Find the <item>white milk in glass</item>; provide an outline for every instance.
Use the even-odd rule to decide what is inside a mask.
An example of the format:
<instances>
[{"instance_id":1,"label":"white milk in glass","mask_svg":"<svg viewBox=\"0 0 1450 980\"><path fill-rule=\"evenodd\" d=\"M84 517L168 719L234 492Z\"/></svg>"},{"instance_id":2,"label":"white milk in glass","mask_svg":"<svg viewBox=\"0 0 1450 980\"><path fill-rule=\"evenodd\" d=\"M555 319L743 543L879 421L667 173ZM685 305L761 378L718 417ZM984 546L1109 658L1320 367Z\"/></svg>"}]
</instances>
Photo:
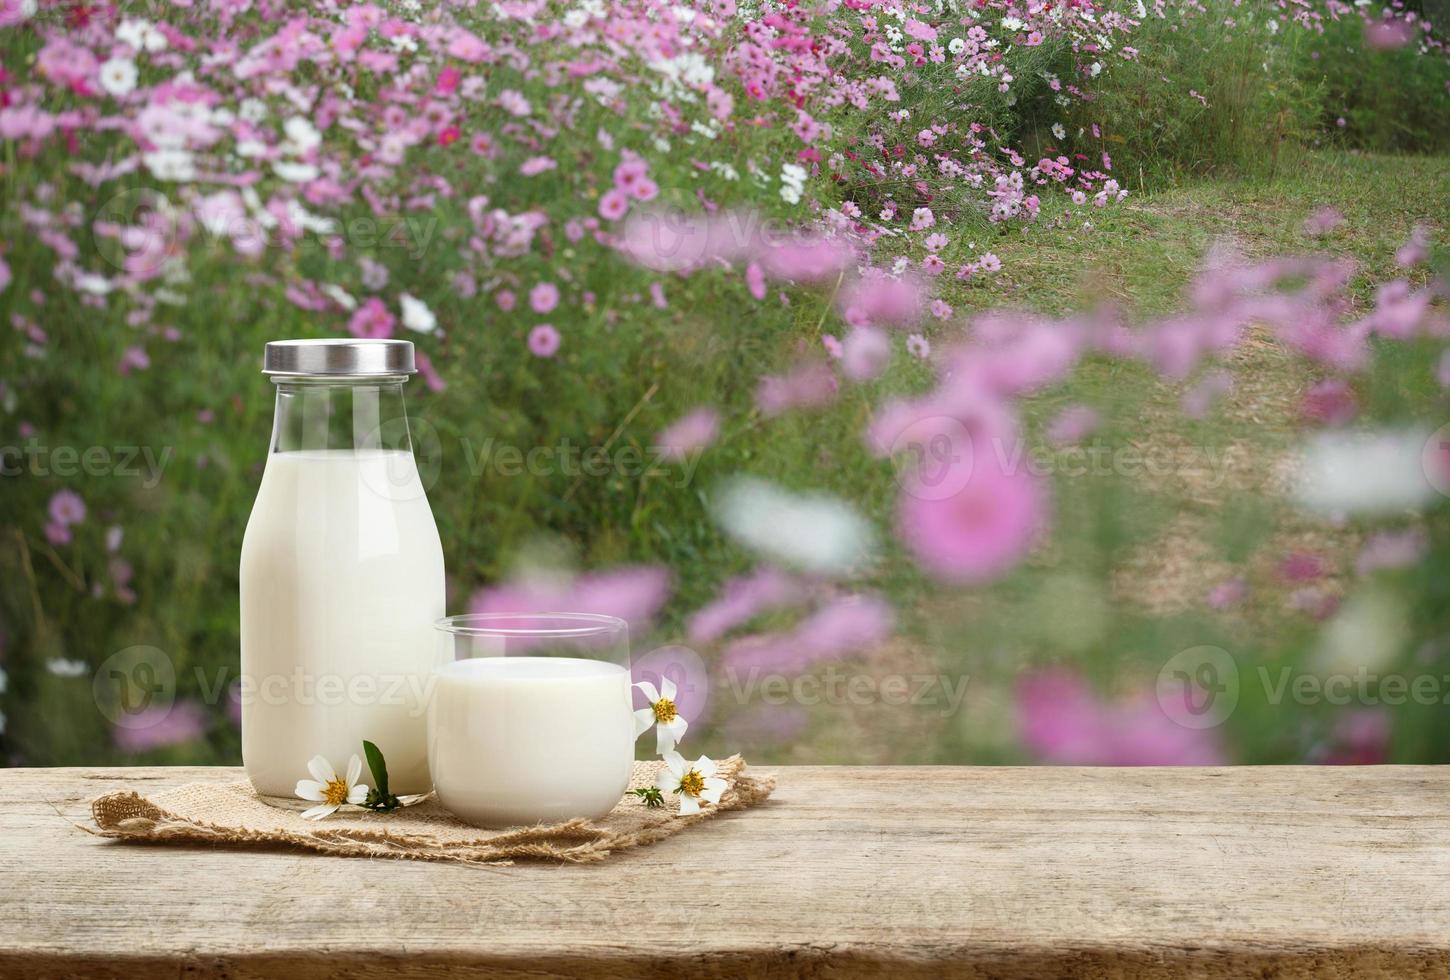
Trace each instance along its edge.
<instances>
[{"instance_id":1,"label":"white milk in glass","mask_svg":"<svg viewBox=\"0 0 1450 980\"><path fill-rule=\"evenodd\" d=\"M386 758L391 792L401 795L426 793L431 787L427 758L427 687L441 657L431 627L445 611L444 565L440 539L410 447L400 386L412 368L412 346L403 342L344 342L334 347L317 341L268 346L267 363L279 392L273 442L244 539L240 563L241 706L244 765L256 790L264 796L291 798L313 755L324 755L341 774L365 738L377 744ZM319 344L327 361L310 360ZM328 369L347 372L341 379L328 376Z\"/></svg>"},{"instance_id":2,"label":"white milk in glass","mask_svg":"<svg viewBox=\"0 0 1450 980\"><path fill-rule=\"evenodd\" d=\"M628 786L635 744L629 671L621 665L597 660L556 657L506 656L461 660L443 667L436 676L428 715L429 749L434 782L441 804L463 819L488 827L604 816L619 802Z\"/></svg>"}]
</instances>

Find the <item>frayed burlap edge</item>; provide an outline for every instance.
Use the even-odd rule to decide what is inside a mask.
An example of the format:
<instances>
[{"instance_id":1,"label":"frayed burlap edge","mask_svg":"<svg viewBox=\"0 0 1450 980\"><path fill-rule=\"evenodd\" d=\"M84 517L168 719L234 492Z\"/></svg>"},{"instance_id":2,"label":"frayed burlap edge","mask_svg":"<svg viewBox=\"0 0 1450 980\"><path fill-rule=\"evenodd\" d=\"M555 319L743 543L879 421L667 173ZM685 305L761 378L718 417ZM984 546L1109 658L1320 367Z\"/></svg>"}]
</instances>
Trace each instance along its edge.
<instances>
[{"instance_id":1,"label":"frayed burlap edge","mask_svg":"<svg viewBox=\"0 0 1450 980\"><path fill-rule=\"evenodd\" d=\"M629 796L603 821L576 819L556 824L494 832L477 830L478 838L466 842L444 841L422 832L394 833L385 826L391 815L368 815L380 824L379 828L329 827L326 819L300 827L275 827L262 830L193 818L170 810L137 793L126 791L102 795L91 802L92 816L99 830L84 829L97 836L133 841L295 846L331 855L457 862L467 864L508 864L520 859L580 863L599 861L617 851L647 845L680 832L725 811L754 806L766 800L776 787L776 775L751 773L739 755L718 762L720 775L730 783L719 804L685 817L670 810L648 810ZM226 792L229 784L190 784L169 792ZM636 776L631 785L647 784ZM164 803L168 792L157 795Z\"/></svg>"}]
</instances>

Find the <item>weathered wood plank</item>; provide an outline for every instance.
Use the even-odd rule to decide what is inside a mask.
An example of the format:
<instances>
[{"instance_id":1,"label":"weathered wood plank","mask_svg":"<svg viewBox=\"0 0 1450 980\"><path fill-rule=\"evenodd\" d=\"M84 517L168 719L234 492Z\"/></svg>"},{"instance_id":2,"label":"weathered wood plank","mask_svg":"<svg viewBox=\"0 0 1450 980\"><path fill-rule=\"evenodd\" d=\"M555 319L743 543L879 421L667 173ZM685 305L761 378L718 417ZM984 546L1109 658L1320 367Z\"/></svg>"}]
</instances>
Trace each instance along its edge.
<instances>
[{"instance_id":1,"label":"weathered wood plank","mask_svg":"<svg viewBox=\"0 0 1450 980\"><path fill-rule=\"evenodd\" d=\"M774 800L598 865L485 869L407 862L330 858L287 851L134 845L93 838L71 824L87 820L86 801L104 791L238 778L230 769L0 770L0 975L24 977L353 977L380 966L396 977L695 976L977 976L981 977L1223 975L1268 971L1277 976L1450 976L1450 778L1435 768L1023 769L784 768Z\"/></svg>"}]
</instances>

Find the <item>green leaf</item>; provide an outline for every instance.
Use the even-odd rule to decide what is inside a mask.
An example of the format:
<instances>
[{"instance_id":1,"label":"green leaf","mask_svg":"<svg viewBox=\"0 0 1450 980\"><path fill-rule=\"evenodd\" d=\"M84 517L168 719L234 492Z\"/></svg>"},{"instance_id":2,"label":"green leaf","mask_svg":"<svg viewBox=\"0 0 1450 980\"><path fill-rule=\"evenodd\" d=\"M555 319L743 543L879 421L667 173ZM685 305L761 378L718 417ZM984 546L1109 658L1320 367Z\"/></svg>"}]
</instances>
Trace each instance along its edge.
<instances>
[{"instance_id":1,"label":"green leaf","mask_svg":"<svg viewBox=\"0 0 1450 980\"><path fill-rule=\"evenodd\" d=\"M385 760L381 752L375 744L367 740L363 740L363 746L368 765L374 781L376 793L380 799L387 799L389 795L388 782L388 774Z\"/></svg>"}]
</instances>

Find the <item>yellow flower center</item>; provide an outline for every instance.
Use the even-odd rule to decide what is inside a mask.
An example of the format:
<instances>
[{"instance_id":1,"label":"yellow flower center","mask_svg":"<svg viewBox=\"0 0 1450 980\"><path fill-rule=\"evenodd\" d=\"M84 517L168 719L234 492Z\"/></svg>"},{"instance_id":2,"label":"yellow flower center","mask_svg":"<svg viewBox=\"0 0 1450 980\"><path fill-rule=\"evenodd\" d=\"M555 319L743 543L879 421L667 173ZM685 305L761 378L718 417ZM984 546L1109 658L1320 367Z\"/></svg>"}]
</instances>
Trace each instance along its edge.
<instances>
[{"instance_id":1,"label":"yellow flower center","mask_svg":"<svg viewBox=\"0 0 1450 980\"><path fill-rule=\"evenodd\" d=\"M322 793L324 801L327 805L339 806L346 803L349 791L349 787L343 778L338 777L333 779L324 786Z\"/></svg>"},{"instance_id":2,"label":"yellow flower center","mask_svg":"<svg viewBox=\"0 0 1450 980\"><path fill-rule=\"evenodd\" d=\"M674 720L677 714L677 710L674 702L670 699L662 697L653 704L653 708L654 714L658 722L664 723L668 723Z\"/></svg>"},{"instance_id":3,"label":"yellow flower center","mask_svg":"<svg viewBox=\"0 0 1450 980\"><path fill-rule=\"evenodd\" d=\"M682 793L689 796L698 797L704 789L704 779L697 771L692 769L681 777L679 786Z\"/></svg>"}]
</instances>

